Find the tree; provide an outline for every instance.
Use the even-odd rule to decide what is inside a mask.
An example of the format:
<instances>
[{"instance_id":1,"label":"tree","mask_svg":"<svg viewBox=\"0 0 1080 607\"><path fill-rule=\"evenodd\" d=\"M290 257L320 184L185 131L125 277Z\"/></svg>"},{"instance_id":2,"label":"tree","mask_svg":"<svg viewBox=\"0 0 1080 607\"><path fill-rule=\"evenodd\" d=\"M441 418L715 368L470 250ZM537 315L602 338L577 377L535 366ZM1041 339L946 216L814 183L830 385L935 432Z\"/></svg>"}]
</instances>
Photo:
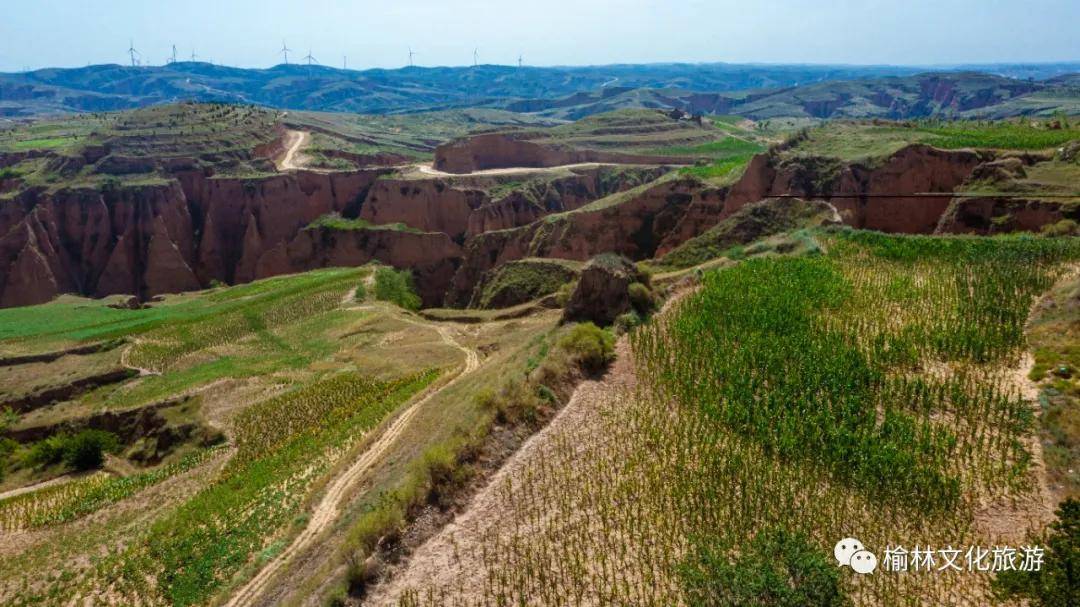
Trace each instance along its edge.
<instances>
[{"instance_id":1,"label":"tree","mask_svg":"<svg viewBox=\"0 0 1080 607\"><path fill-rule=\"evenodd\" d=\"M1029 600L1034 607L1080 607L1080 499L1070 498L1063 502L1056 512L1057 520L1049 526L1047 533L1036 539L1036 544L1045 549L1043 566L1037 571L1026 571L1010 570L999 573L994 580L992 586L995 596L1000 600L1023 598Z\"/></svg>"},{"instance_id":2,"label":"tree","mask_svg":"<svg viewBox=\"0 0 1080 607\"><path fill-rule=\"evenodd\" d=\"M116 436L109 432L98 430L84 430L70 438L65 446L63 457L65 463L77 470L88 470L100 467L104 461L104 453L118 450L119 441Z\"/></svg>"}]
</instances>

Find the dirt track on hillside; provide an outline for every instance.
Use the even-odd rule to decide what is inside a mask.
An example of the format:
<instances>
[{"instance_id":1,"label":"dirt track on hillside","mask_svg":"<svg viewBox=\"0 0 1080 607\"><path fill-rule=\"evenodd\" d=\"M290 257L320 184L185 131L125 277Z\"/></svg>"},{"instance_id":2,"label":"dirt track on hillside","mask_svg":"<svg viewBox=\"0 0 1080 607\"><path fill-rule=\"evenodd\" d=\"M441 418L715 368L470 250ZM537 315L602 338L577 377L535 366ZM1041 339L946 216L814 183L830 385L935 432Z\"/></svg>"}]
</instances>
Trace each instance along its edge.
<instances>
[{"instance_id":1,"label":"dirt track on hillside","mask_svg":"<svg viewBox=\"0 0 1080 607\"><path fill-rule=\"evenodd\" d=\"M287 148L277 167L279 171L294 170L302 168L297 163L297 155L299 151L311 137L307 132L290 130L286 134L286 142Z\"/></svg>"},{"instance_id":2,"label":"dirt track on hillside","mask_svg":"<svg viewBox=\"0 0 1080 607\"><path fill-rule=\"evenodd\" d=\"M415 325L436 330L444 343L460 350L465 354L465 363L461 371L449 381L436 388L428 390L405 409L370 447L363 452L346 470L330 482L323 497L311 513L307 526L282 553L264 566L257 574L226 603L226 607L238 607L256 604L263 592L273 583L275 575L296 555L301 553L316 543L320 535L329 528L339 516L341 502L358 480L369 471L400 435L419 409L437 394L480 367L479 352L458 344L451 332L451 327L402 317L402 320Z\"/></svg>"}]
</instances>

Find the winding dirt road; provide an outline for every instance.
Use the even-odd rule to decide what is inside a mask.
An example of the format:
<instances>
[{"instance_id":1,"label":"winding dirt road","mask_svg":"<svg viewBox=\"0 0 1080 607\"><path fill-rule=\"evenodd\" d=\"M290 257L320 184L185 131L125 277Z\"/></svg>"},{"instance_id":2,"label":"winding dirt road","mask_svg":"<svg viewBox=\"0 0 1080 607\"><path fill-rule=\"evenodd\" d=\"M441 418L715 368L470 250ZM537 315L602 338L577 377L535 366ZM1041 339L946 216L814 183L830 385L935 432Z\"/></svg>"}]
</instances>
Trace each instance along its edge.
<instances>
[{"instance_id":1,"label":"winding dirt road","mask_svg":"<svg viewBox=\"0 0 1080 607\"><path fill-rule=\"evenodd\" d=\"M461 350L465 355L465 363L462 369L448 382L439 387L428 389L399 415L373 444L367 449L343 472L329 484L323 497L311 513L307 526L284 551L266 565L226 603L226 607L239 607L253 605L264 591L269 587L275 576L296 555L301 553L314 544L321 533L328 529L340 514L342 501L350 489L365 473L369 471L399 436L420 408L437 394L480 367L479 352L459 344L455 339L449 326L424 322L402 317L408 323L427 328L433 328L438 332L443 343Z\"/></svg>"},{"instance_id":2,"label":"winding dirt road","mask_svg":"<svg viewBox=\"0 0 1080 607\"><path fill-rule=\"evenodd\" d=\"M289 130L286 134L286 141L287 149L277 166L279 171L296 170L301 168L297 163L297 154L310 137L308 133L301 131Z\"/></svg>"}]
</instances>

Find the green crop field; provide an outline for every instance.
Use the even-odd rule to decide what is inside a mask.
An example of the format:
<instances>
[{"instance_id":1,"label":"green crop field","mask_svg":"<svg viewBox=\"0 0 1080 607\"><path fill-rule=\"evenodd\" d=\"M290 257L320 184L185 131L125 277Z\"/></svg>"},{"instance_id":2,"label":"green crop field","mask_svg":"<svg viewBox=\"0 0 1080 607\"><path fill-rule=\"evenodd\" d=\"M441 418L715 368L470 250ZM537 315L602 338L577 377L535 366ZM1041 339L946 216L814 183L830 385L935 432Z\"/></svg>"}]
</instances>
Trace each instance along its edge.
<instances>
[{"instance_id":1,"label":"green crop field","mask_svg":"<svg viewBox=\"0 0 1080 607\"><path fill-rule=\"evenodd\" d=\"M989 575L844 575L830 561L834 541L854 534L879 552L899 543L983 545L1002 541L975 518L976 503L1031 505L1040 486L1031 465L1035 415L1016 381L1026 343L1024 329L1032 299L1049 289L1080 257L1080 244L1075 239L934 237L907 237L845 230L818 233L827 253L798 257L760 257L705 274L701 288L631 335L640 389L608 395L590 420L559 430L495 493L500 516L483 522L478 530L482 553L470 557L471 592L461 594L458 578L439 576L445 584L421 583L402 594L398 605L569 604L697 605L710 603L703 587L721 565L750 570L731 579L731 593L780 592L789 585L755 586L758 558L829 573L795 581L790 592L824 592L832 604L902 605L963 600L989 601Z\"/></svg>"}]
</instances>

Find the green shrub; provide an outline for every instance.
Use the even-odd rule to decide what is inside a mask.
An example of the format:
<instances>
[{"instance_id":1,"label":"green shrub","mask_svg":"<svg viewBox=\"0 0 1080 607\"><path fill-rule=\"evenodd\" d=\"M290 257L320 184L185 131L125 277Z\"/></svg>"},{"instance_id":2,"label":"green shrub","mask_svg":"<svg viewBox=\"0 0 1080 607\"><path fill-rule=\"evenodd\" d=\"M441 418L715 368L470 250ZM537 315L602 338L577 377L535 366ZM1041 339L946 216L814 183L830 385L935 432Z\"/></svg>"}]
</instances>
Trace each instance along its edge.
<instances>
[{"instance_id":1,"label":"green shrub","mask_svg":"<svg viewBox=\"0 0 1080 607\"><path fill-rule=\"evenodd\" d=\"M561 307L565 307L569 301L572 294L577 285L577 280L563 284L556 292L556 303Z\"/></svg>"},{"instance_id":2,"label":"green shrub","mask_svg":"<svg viewBox=\"0 0 1080 607\"><path fill-rule=\"evenodd\" d=\"M1069 236L1080 235L1080 225L1075 220L1069 219L1063 219L1055 223L1042 226L1042 234L1049 236Z\"/></svg>"},{"instance_id":3,"label":"green shrub","mask_svg":"<svg viewBox=\"0 0 1080 607\"><path fill-rule=\"evenodd\" d=\"M6 437L4 438L0 438L0 482L4 479L11 454L18 448L18 443Z\"/></svg>"},{"instance_id":4,"label":"green shrub","mask_svg":"<svg viewBox=\"0 0 1080 607\"><path fill-rule=\"evenodd\" d=\"M998 599L1027 599L1034 607L1075 607L1080 605L1080 500L1071 498L1064 501L1057 510L1058 520L1051 524L1047 534L1036 543L1045 549L1044 564L1039 571L1027 571L1011 570L998 573L992 584L992 588Z\"/></svg>"},{"instance_id":5,"label":"green shrub","mask_svg":"<svg viewBox=\"0 0 1080 607\"><path fill-rule=\"evenodd\" d=\"M367 297L367 290L365 284L361 282L356 287L354 297L354 301L359 302L363 302Z\"/></svg>"},{"instance_id":6,"label":"green shrub","mask_svg":"<svg viewBox=\"0 0 1080 607\"><path fill-rule=\"evenodd\" d=\"M631 305L639 315L647 315L655 309L656 305L656 299L652 291L644 284L640 282L633 282L628 287L628 295Z\"/></svg>"},{"instance_id":7,"label":"green shrub","mask_svg":"<svg viewBox=\"0 0 1080 607\"><path fill-rule=\"evenodd\" d=\"M580 367L587 372L596 373L602 370L614 357L614 337L611 333L600 328L591 322L576 324L559 342L560 347L569 353Z\"/></svg>"},{"instance_id":8,"label":"green shrub","mask_svg":"<svg viewBox=\"0 0 1080 607\"><path fill-rule=\"evenodd\" d=\"M691 607L710 607L756 605L782 607L825 606L841 606L850 604L841 587L841 569L831 562L828 556L815 548L804 535L778 528L760 531L746 547L729 547L712 540L698 539L678 570L687 604Z\"/></svg>"},{"instance_id":9,"label":"green shrub","mask_svg":"<svg viewBox=\"0 0 1080 607\"><path fill-rule=\"evenodd\" d=\"M104 461L104 453L117 451L119 447L119 441L116 435L109 432L98 430L83 430L67 440L64 450L63 457L65 463L76 470L87 470L100 467Z\"/></svg>"},{"instance_id":10,"label":"green shrub","mask_svg":"<svg viewBox=\"0 0 1080 607\"><path fill-rule=\"evenodd\" d=\"M397 270L387 267L381 267L376 270L374 293L376 299L393 303L407 310L414 311L419 310L422 304L420 297L416 294L411 271L407 270Z\"/></svg>"},{"instance_id":11,"label":"green shrub","mask_svg":"<svg viewBox=\"0 0 1080 607\"><path fill-rule=\"evenodd\" d=\"M613 327L613 331L617 334L621 334L626 333L642 323L642 319L637 312L633 311L622 314L616 318Z\"/></svg>"},{"instance_id":12,"label":"green shrub","mask_svg":"<svg viewBox=\"0 0 1080 607\"><path fill-rule=\"evenodd\" d=\"M33 466L47 466L62 462L68 466L77 470L87 470L100 467L104 460L104 454L119 450L119 441L117 436L107 431L87 429L74 435L57 434L32 444L26 455L26 464Z\"/></svg>"},{"instance_id":13,"label":"green shrub","mask_svg":"<svg viewBox=\"0 0 1080 607\"><path fill-rule=\"evenodd\" d=\"M63 460L65 448L70 436L63 434L56 434L32 444L26 453L25 458L26 464L30 466L46 466L58 463Z\"/></svg>"}]
</instances>

